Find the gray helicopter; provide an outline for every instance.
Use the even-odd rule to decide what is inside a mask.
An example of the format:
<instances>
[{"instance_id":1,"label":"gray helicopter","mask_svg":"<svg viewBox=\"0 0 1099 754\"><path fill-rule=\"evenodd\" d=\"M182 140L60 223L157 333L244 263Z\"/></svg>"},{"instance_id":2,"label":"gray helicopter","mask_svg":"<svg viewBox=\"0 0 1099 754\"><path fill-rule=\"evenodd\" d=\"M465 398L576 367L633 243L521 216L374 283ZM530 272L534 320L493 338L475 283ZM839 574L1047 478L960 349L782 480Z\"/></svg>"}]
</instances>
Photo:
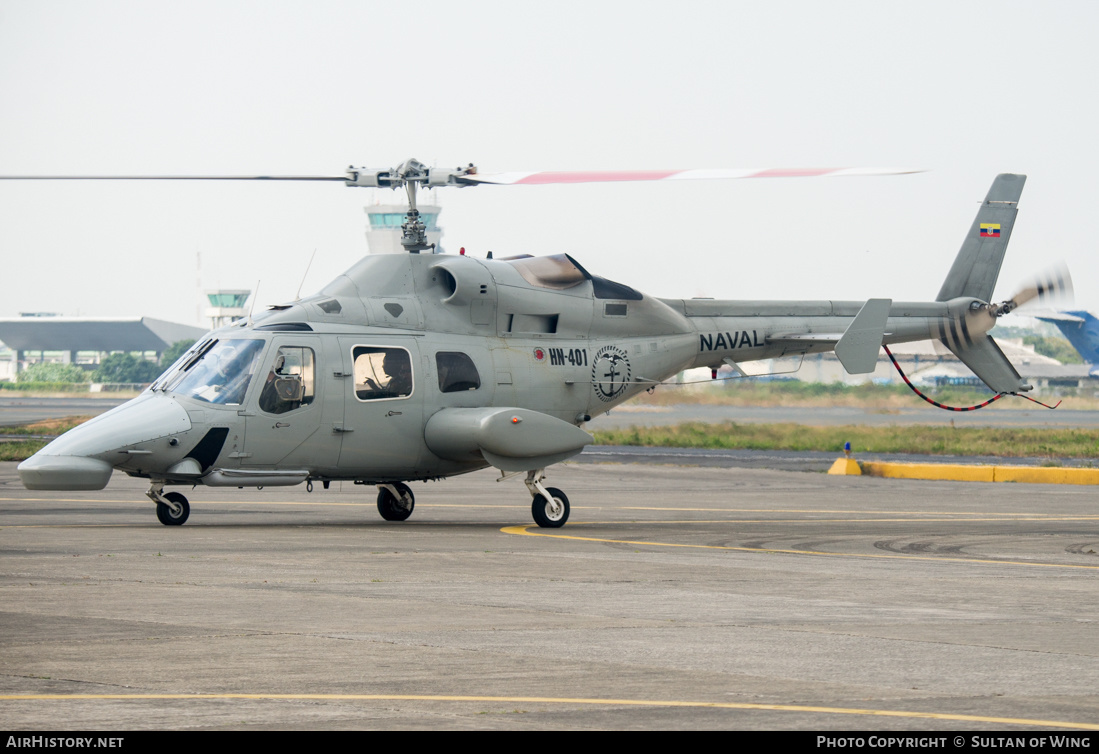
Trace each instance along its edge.
<instances>
[{"instance_id":1,"label":"gray helicopter","mask_svg":"<svg viewBox=\"0 0 1099 754\"><path fill-rule=\"evenodd\" d=\"M17 468L24 486L34 490L95 490L105 488L114 470L150 480L148 492L163 525L181 525L189 516L189 501L166 486L261 487L348 481L378 487L377 508L386 521L405 521L415 508L409 481L436 480L493 466L505 476L522 474L532 499L532 516L540 527L561 527L569 518L569 499L560 489L544 486L546 468L577 454L593 440L582 425L687 368L730 366L742 374L748 362L833 350L848 373L872 372L883 344L938 339L999 395L1030 390L988 334L999 317L1028 300L1068 288L1067 277L1043 280L1005 303L990 303L1026 176L1009 174L997 176L935 301L741 301L655 298L590 272L570 255L485 259L433 253L416 207L416 188L552 182L752 177L769 171L705 171L629 173L520 173L480 175L474 166L442 171L411 160L387 170L350 168L345 176L158 176L152 179L327 180L358 186L404 188L410 200L401 240L407 254L367 256L316 294L209 333L136 398L60 436ZM770 175L881 174L873 171L770 171ZM100 179L148 179L144 176L96 176Z\"/></svg>"}]
</instances>

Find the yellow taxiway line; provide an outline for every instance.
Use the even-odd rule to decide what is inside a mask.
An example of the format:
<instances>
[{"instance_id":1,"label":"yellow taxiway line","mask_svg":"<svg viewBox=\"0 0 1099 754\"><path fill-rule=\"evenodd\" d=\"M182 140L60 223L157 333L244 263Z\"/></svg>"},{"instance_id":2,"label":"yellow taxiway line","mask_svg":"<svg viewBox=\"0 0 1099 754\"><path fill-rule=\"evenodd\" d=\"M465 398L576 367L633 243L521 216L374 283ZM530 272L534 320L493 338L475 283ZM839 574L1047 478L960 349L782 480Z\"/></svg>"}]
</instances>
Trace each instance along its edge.
<instances>
[{"instance_id":1,"label":"yellow taxiway line","mask_svg":"<svg viewBox=\"0 0 1099 754\"><path fill-rule=\"evenodd\" d=\"M848 553L772 548L758 548L731 546L691 544L589 537L553 533L541 531L528 531L537 524L502 527L501 532L510 534L615 544L625 544L637 546L668 547L720 550L770 554L785 554L850 558L911 560L937 562L967 563L1089 570L1099 570L1099 566L1051 563L1034 561L1016 561L970 558L921 556L896 554ZM658 522L630 522L636 524Z\"/></svg>"}]
</instances>

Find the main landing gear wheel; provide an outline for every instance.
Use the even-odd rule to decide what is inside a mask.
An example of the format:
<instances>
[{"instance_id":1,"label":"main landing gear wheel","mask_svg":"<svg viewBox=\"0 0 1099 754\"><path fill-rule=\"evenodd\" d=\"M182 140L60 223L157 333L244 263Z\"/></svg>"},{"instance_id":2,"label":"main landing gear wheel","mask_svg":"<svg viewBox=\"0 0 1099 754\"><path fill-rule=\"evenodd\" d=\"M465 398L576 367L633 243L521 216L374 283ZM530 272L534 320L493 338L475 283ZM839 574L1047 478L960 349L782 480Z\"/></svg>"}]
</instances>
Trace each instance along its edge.
<instances>
[{"instance_id":1,"label":"main landing gear wheel","mask_svg":"<svg viewBox=\"0 0 1099 754\"><path fill-rule=\"evenodd\" d=\"M167 526L179 526L186 522L189 516L189 503L185 496L177 492L170 492L163 495L164 499L176 504L179 508L178 512L174 511L169 505L157 501L156 508L157 519L163 524Z\"/></svg>"},{"instance_id":2,"label":"main landing gear wheel","mask_svg":"<svg viewBox=\"0 0 1099 754\"><path fill-rule=\"evenodd\" d=\"M382 518L388 521L403 521L409 518L414 508L414 496L411 490L406 484L400 482L390 485L379 485L379 490L377 500L378 511Z\"/></svg>"},{"instance_id":3,"label":"main landing gear wheel","mask_svg":"<svg viewBox=\"0 0 1099 754\"><path fill-rule=\"evenodd\" d=\"M536 496L532 503L532 515L537 525L543 528L558 528L564 525L568 519L570 512L568 497L558 488L549 487L545 490L551 495L550 500L541 495Z\"/></svg>"}]
</instances>

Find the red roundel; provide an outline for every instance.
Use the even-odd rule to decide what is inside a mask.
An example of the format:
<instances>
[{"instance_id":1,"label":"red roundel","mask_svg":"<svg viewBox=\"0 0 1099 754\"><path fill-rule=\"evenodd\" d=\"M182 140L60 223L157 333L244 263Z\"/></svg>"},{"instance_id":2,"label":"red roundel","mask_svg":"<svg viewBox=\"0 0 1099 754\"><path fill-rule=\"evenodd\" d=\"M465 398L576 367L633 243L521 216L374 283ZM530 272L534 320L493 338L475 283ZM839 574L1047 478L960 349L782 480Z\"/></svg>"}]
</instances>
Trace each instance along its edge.
<instances>
[{"instance_id":1,"label":"red roundel","mask_svg":"<svg viewBox=\"0 0 1099 754\"><path fill-rule=\"evenodd\" d=\"M545 358L545 353L544 349L540 348L534 348L534 356L537 361L543 361Z\"/></svg>"}]
</instances>

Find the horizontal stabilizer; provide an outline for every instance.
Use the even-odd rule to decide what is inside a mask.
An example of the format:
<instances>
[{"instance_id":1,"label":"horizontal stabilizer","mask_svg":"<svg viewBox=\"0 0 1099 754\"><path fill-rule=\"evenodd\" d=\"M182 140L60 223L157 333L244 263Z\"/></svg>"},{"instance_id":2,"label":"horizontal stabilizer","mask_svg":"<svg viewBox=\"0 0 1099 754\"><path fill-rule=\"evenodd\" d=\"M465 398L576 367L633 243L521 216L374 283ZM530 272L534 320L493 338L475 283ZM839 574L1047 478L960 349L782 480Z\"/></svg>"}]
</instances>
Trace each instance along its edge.
<instances>
[{"instance_id":1,"label":"horizontal stabilizer","mask_svg":"<svg viewBox=\"0 0 1099 754\"><path fill-rule=\"evenodd\" d=\"M836 356L849 374L863 374L873 372L876 367L880 348L892 303L892 299L871 299L866 302L835 346Z\"/></svg>"},{"instance_id":2,"label":"horizontal stabilizer","mask_svg":"<svg viewBox=\"0 0 1099 754\"><path fill-rule=\"evenodd\" d=\"M991 337L987 335L974 339L968 344L963 343L954 345L945 340L942 341L966 366L992 390L998 393L1014 393L1027 391L1031 389L1024 381Z\"/></svg>"}]
</instances>

